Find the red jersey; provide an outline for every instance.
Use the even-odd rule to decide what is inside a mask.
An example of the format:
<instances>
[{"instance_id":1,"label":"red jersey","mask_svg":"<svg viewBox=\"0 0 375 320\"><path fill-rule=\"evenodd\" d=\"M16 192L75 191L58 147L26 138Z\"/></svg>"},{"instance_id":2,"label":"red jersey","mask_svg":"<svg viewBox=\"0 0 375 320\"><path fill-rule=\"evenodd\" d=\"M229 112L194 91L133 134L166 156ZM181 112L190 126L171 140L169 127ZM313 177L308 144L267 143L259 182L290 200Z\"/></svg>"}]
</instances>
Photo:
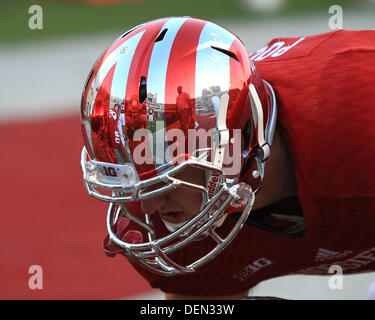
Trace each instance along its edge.
<instances>
[{"instance_id":1,"label":"red jersey","mask_svg":"<svg viewBox=\"0 0 375 320\"><path fill-rule=\"evenodd\" d=\"M250 56L263 78L271 83L278 99L278 129L285 142L293 160L298 187L298 201L293 202L295 207L299 203L305 219L306 228L305 233L297 238L290 238L259 229L247 223L229 246L214 259L191 275L165 277L151 273L134 262L134 267L148 280L151 286L167 292L194 295L225 295L243 292L265 280L280 276L294 274L329 274L329 268L333 265L339 265L345 274L375 271L375 48L375 31L337 31L319 35L296 38L276 39ZM209 245L203 240L173 254L174 259L181 263L186 263L206 252ZM273 210L294 210L289 203L282 202L273 206ZM154 227L163 230L163 224L158 220ZM235 215L230 215L227 220L235 222ZM230 227L226 223L220 229Z\"/></svg>"}]
</instances>

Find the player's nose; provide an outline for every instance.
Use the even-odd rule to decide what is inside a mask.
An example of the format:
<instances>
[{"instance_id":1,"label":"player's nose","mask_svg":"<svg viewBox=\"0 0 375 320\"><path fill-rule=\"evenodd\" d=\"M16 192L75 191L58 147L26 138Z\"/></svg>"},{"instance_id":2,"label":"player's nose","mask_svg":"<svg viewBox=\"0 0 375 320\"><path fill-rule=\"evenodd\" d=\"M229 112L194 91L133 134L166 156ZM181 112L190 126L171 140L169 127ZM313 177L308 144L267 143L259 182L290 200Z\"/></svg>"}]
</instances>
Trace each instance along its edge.
<instances>
[{"instance_id":1,"label":"player's nose","mask_svg":"<svg viewBox=\"0 0 375 320\"><path fill-rule=\"evenodd\" d=\"M163 195L152 198L146 199L141 200L141 208L143 213L148 214L155 214L153 213L161 212L163 207L165 206L168 201L168 197L164 195Z\"/></svg>"}]
</instances>

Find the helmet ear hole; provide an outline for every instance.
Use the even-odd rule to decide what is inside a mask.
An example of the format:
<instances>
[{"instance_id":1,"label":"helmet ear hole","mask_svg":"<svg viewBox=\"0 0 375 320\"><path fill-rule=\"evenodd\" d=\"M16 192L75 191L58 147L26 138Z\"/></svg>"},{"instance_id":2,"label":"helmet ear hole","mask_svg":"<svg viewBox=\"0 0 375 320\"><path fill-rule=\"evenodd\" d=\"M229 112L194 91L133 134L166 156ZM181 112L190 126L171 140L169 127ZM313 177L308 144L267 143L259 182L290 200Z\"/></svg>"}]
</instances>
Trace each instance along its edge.
<instances>
[{"instance_id":1,"label":"helmet ear hole","mask_svg":"<svg viewBox=\"0 0 375 320\"><path fill-rule=\"evenodd\" d=\"M147 96L147 92L146 79L145 77L141 77L140 81L139 90L139 102L142 103L146 100Z\"/></svg>"},{"instance_id":2,"label":"helmet ear hole","mask_svg":"<svg viewBox=\"0 0 375 320\"><path fill-rule=\"evenodd\" d=\"M242 176L248 171L251 164L251 161L246 161L249 160L249 151L250 143L252 139L252 125L251 120L248 120L248 121L245 126L242 130L241 132L244 143L242 151L242 157L244 158L244 162L241 169L240 177L244 177Z\"/></svg>"},{"instance_id":3,"label":"helmet ear hole","mask_svg":"<svg viewBox=\"0 0 375 320\"><path fill-rule=\"evenodd\" d=\"M252 127L251 120L248 120L245 126L242 130L241 132L242 134L242 138L244 142L244 144L242 152L246 152L249 148L251 139L252 139Z\"/></svg>"}]
</instances>

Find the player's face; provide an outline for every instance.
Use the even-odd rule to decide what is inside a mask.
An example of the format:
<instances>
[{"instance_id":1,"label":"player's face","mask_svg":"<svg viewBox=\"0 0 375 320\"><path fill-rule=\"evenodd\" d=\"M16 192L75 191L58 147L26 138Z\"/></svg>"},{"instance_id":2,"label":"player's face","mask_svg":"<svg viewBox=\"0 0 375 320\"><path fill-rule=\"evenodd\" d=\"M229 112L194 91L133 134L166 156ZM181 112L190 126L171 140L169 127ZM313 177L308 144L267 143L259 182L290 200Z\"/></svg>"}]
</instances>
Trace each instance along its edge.
<instances>
[{"instance_id":1,"label":"player's face","mask_svg":"<svg viewBox=\"0 0 375 320\"><path fill-rule=\"evenodd\" d=\"M149 214L153 214L158 213L164 221L174 224L178 224L187 221L196 215L201 210L202 196L201 192L187 188L179 187L160 196L144 200L141 201L142 212ZM203 171L193 167L191 167L186 169L175 177L184 181L204 186L205 184L205 176Z\"/></svg>"}]
</instances>

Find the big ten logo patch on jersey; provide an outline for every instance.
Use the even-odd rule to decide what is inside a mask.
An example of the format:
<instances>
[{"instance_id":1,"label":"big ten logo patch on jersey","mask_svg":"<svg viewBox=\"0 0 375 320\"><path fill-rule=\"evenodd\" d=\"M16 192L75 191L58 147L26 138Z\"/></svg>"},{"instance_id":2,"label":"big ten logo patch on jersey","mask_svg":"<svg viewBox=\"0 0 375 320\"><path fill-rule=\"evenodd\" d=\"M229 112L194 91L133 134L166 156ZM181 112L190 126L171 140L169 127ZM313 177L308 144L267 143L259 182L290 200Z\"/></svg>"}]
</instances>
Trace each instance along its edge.
<instances>
[{"instance_id":1,"label":"big ten logo patch on jersey","mask_svg":"<svg viewBox=\"0 0 375 320\"><path fill-rule=\"evenodd\" d=\"M268 45L262 48L257 50L251 57L250 55L250 60L257 61L263 60L269 57L278 57L284 54L305 39L305 37L302 37L298 39L293 43L288 45L286 45L285 41L278 41L272 44L273 45Z\"/></svg>"}]
</instances>

